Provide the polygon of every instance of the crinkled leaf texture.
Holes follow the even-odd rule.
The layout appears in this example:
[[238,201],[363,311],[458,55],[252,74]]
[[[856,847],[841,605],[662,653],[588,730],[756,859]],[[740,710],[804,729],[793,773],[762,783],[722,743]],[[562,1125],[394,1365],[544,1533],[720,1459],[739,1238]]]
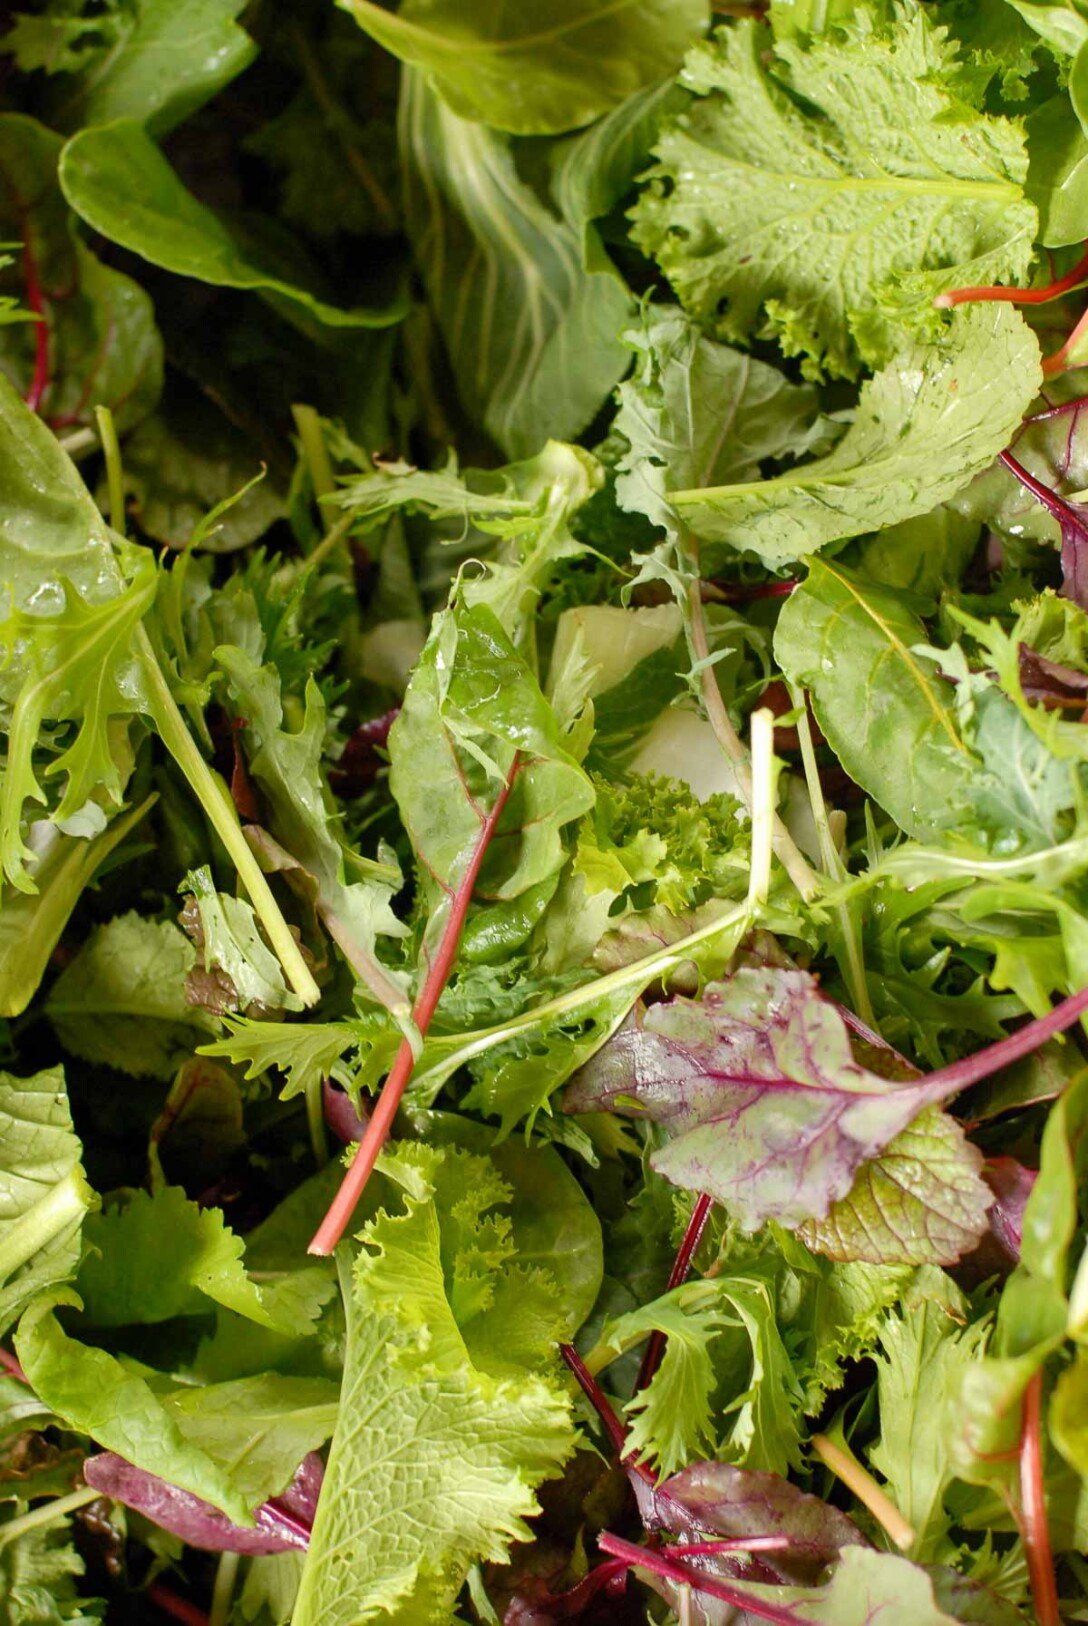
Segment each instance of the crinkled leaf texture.
[[0,1332],[5,1332],[36,1295],[69,1279],[79,1262],[81,1223],[98,1199],[86,1183],[81,1164],[82,1146],[73,1129],[62,1069],[54,1068],[23,1079],[0,1073]]
[[450,358],[463,404],[509,457],[533,457],[546,437],[569,440],[587,426],[625,370],[628,357],[618,334],[631,310],[630,294],[602,251],[586,256],[585,231],[553,215],[517,174],[510,144],[500,133],[456,116],[419,72],[406,69],[402,79],[399,137],[405,185],[407,227],[416,259]]
[[772,569],[802,558],[835,541],[880,529],[928,512],[951,497],[987,467],[1012,438],[1041,383],[1038,342],[1020,315],[1010,305],[997,303],[955,310],[947,330],[899,351],[862,389],[852,423],[831,453],[768,480],[695,488],[671,488],[669,495],[684,520],[707,544],[756,555]]
[[[858,1172],[882,1154],[925,1108],[952,1093],[940,1082],[891,1083],[856,1061],[845,1022],[806,972],[768,968],[739,970],[727,981],[708,986],[699,1002],[681,998],[652,1006],[640,1019],[625,1026],[574,1079],[563,1100],[567,1111],[611,1110],[660,1123],[671,1138],[651,1155],[651,1166],[679,1185],[710,1194],[727,1205],[746,1230],[772,1220],[791,1228],[832,1216],[832,1226],[865,1228],[860,1192],[851,1218],[842,1199],[852,1196]],[[992,1195],[980,1177],[980,1155],[952,1135],[958,1151],[959,1216],[965,1226],[974,1212],[973,1241],[981,1234]],[[917,1214],[909,1225],[885,1215],[889,1249],[880,1262],[898,1263],[900,1228],[910,1233],[926,1224],[926,1201],[944,1202],[941,1163],[920,1187]],[[938,1157],[948,1156],[949,1136],[935,1142]]]
[[706,0],[577,0],[528,0],[514,8],[492,5],[489,0],[407,0],[395,14],[369,0],[339,0],[356,21],[393,54],[430,76],[447,104],[462,118],[520,135],[556,134],[582,125],[675,70],[688,43],[707,23]]
[[536,1511],[535,1486],[558,1471],[575,1445],[568,1398],[555,1378],[548,1345],[563,1334],[564,1306],[553,1279],[543,1268],[520,1265],[510,1222],[499,1213],[510,1193],[486,1157],[403,1144],[379,1166],[403,1190],[398,1212],[381,1211],[366,1227],[351,1276],[344,1261],[349,1330],[340,1426],[335,1437],[294,1618],[296,1626],[350,1626],[374,1618],[404,1626],[445,1626],[470,1565],[480,1559],[502,1562],[512,1541],[529,1537],[524,1520]]
[[1021,124],[986,115],[960,101],[955,50],[921,7],[900,6],[889,29],[876,29],[866,9],[852,23],[805,43],[780,43],[766,66],[767,33],[750,22],[722,31],[691,51],[682,79],[696,100],[666,125],[656,147],[658,164],[635,212],[635,238],[660,264],[687,308],[732,340],[772,335],[813,374],[857,375],[859,364],[880,365],[895,351],[903,320],[933,329],[933,296],[956,286],[1022,278],[1030,267],[1038,215],[1023,193],[1028,158]]
[[67,1539],[69,1532],[64,1524],[32,1529],[0,1546],[0,1615],[9,1626],[98,1626],[101,1617],[93,1602],[77,1595],[76,1578],[84,1573],[84,1562]]

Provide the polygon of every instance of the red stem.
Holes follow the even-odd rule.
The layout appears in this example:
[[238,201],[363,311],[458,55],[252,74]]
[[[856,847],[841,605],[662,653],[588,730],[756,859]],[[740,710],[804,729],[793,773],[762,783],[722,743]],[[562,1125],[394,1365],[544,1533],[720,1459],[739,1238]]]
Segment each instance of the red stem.
[[1088,311],[1085,311],[1063,344],[1054,352],[1043,358],[1042,369],[1044,377],[1053,377],[1067,370],[1069,355],[1088,329]]
[[1029,1022],[1009,1036],[971,1055],[928,1075],[915,1088],[931,1099],[943,1099],[993,1074],[1036,1050],[1051,1037],[1071,1027],[1082,1013],[1088,1010],[1088,986],[1063,1000],[1045,1016]]
[[667,1550],[671,1556],[693,1557],[714,1556],[722,1553],[741,1552],[763,1552],[788,1550],[793,1544],[787,1535],[766,1535],[762,1536],[728,1538],[692,1543],[672,1543]]
[[1042,1372],[1038,1370],[1031,1379],[1024,1393],[1020,1456],[1021,1531],[1027,1560],[1036,1616],[1039,1626],[1061,1626],[1056,1583],[1048,1525],[1043,1475],[1041,1414]]
[[999,454],[999,459],[1032,496],[1044,506],[1059,521],[1066,516],[1066,506],[1063,499],[1029,472],[1010,451],[1004,451]]
[[31,383],[24,397],[26,405],[34,412],[38,412],[49,383],[49,329],[45,314],[45,304],[36,257],[32,249],[29,227],[24,225],[23,262],[28,306],[35,314],[35,363]]
[[[352,1162],[338,1192],[307,1250],[314,1255],[330,1255],[341,1239],[388,1136],[416,1062],[411,1044],[404,1038],[369,1119]],[[501,818],[520,765],[520,755],[516,753],[491,811],[482,820],[478,838],[465,872],[451,900],[450,911],[437,950],[413,1009],[413,1019],[421,1036],[425,1035],[454,964],[467,913],[483,860]]]
[[148,1587],[146,1595],[159,1609],[188,1626],[209,1626],[209,1617],[203,1610],[178,1596],[157,1580]]
[[0,1346],[0,1365],[13,1377],[29,1387],[29,1381],[16,1356]]
[[629,1565],[647,1570],[679,1585],[689,1586],[695,1591],[720,1600],[752,1617],[777,1623],[781,1626],[803,1626],[803,1619],[792,1610],[766,1602],[746,1589],[728,1584],[666,1556],[669,1549],[655,1550],[628,1542],[605,1531],[598,1536],[598,1545],[602,1551],[618,1558],[624,1558]]
[[730,603],[745,603],[765,599],[789,596],[798,584],[797,578],[750,585],[715,583],[724,600]]
[[949,308],[962,303],[986,301],[999,301],[1030,304],[1046,303],[1069,291],[1088,276],[1088,250],[1078,263],[1065,275],[1038,289],[1022,289],[992,285],[964,287],[938,295],[933,302],[939,308]]
[[[667,1282],[666,1293],[679,1286],[688,1278],[694,1255],[699,1245],[711,1211],[712,1199],[702,1192],[697,1198]],[[666,1335],[655,1328],[646,1348],[635,1387],[636,1393],[648,1386],[658,1368],[666,1346]]]
[[622,1457],[626,1449],[627,1431],[600,1386],[589,1372],[577,1351],[571,1344],[559,1344],[559,1353],[577,1381],[596,1412],[618,1456]]

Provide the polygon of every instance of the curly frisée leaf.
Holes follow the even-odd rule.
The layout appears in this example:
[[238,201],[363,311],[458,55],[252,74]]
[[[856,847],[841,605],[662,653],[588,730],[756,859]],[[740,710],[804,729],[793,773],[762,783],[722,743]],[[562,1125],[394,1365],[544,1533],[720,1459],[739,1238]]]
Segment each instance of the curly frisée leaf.
[[765,67],[766,32],[749,22],[721,32],[691,52],[682,79],[696,98],[687,110],[666,123],[656,148],[658,163],[634,213],[636,241],[657,259],[686,307],[729,340],[775,335],[787,353],[803,355],[808,373],[857,376],[859,362],[880,366],[898,346],[903,321],[933,327],[933,296],[959,285],[1021,279],[1029,268],[1038,216],[1022,192],[1028,167],[1023,131],[1016,122],[981,114],[958,99],[956,50],[922,8],[901,6],[888,30],[875,28],[865,7],[853,22],[807,44],[780,43]]

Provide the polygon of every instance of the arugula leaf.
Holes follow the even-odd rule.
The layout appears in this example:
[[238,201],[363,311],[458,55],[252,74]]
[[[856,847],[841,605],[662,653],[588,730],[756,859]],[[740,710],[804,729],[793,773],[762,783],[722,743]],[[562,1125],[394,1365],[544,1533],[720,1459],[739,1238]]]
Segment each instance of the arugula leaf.
[[705,0],[652,0],[649,5],[624,0],[618,5],[599,0],[563,0],[549,6],[535,0],[510,13],[491,9],[481,0],[406,0],[395,14],[367,0],[339,0],[362,27],[404,62],[428,74],[458,116],[519,134],[549,134],[581,126],[644,86],[665,76],[676,67],[689,41],[707,22]]
[[86,1182],[81,1163],[82,1147],[72,1125],[62,1069],[55,1068],[22,1080],[0,1073],[0,1125],[4,1175],[0,1225],[0,1331],[6,1331],[33,1297],[70,1279],[79,1262],[81,1225],[98,1200]]
[[387,326],[400,320],[405,308],[399,296],[383,307],[342,309],[247,253],[212,211],[199,202],[186,188],[139,122],[125,117],[103,126],[85,128],[70,139],[62,151],[58,174],[67,203],[93,230],[162,269],[212,285],[259,292],[290,320],[341,330]]
[[169,921],[151,922],[131,911],[95,929],[71,963],[52,984],[45,1007],[61,1041],[73,1055],[137,1076],[169,1077],[192,1052],[202,1033],[216,1032],[215,1019],[187,1002],[185,982],[197,959],[191,945],[179,928]]
[[23,288],[46,325],[46,370],[38,374],[39,324],[0,325],[0,354],[5,368],[55,425],[94,427],[94,408],[100,404],[114,410],[121,430],[139,422],[157,402],[163,379],[163,348],[150,298],[132,278],[103,263],[84,243],[56,180],[63,140],[37,121],[17,112],[0,113],[0,241],[22,243],[21,260],[3,279]]
[[165,6],[158,0],[133,0],[132,4],[112,5],[106,13],[82,0],[74,6],[55,0],[42,15],[18,14],[5,42],[25,72],[38,68],[66,76],[50,95],[51,121],[63,128],[101,124],[128,117],[144,120],[155,133],[164,135],[215,95],[254,59],[257,47],[236,21],[243,8],[243,0],[186,0]]
[[582,232],[556,218],[518,177],[510,145],[501,135],[456,116],[416,70],[407,70],[402,79],[399,136],[405,183],[406,222],[415,257],[448,352],[464,406],[510,458],[532,457],[544,438],[571,439],[592,419],[627,366],[627,354],[617,334],[630,309],[630,296],[604,255],[584,261]]
[[[507,1194],[483,1158],[407,1146],[385,1156],[382,1170],[403,1188],[401,1212],[382,1211],[367,1225],[351,1277],[344,1282],[350,1329],[340,1429],[334,1439],[294,1618],[297,1623],[353,1621],[379,1610],[391,1621],[444,1623],[472,1561],[502,1559],[510,1543],[529,1534],[523,1520],[537,1510],[533,1487],[558,1469],[574,1445],[567,1400],[541,1369],[554,1310],[545,1272],[520,1269],[507,1225],[489,1213]],[[401,1461],[404,1471],[391,1476],[382,1464]],[[508,1328],[520,1335],[508,1345]]]
[[1040,382],[1036,342],[1020,316],[1005,304],[957,312],[946,334],[902,350],[862,388],[853,422],[830,454],[769,480],[669,490],[670,498],[684,520],[699,537],[715,546],[706,552],[712,568],[719,548],[753,553],[771,569],[801,558],[831,543],[922,515],[964,488],[972,474],[982,472],[1012,437]]
[[806,374],[856,377],[861,363],[879,367],[899,349],[902,323],[933,332],[933,296],[959,285],[1018,279],[1028,271],[1037,220],[1022,191],[1028,170],[1022,130],[1014,122],[982,114],[965,105],[955,46],[922,10],[902,6],[884,29],[865,10],[803,47],[780,40],[768,68],[761,59],[768,35],[750,22],[722,32],[690,53],[681,79],[697,100],[664,128],[656,148],[658,163],[635,212],[634,238],[663,268],[687,308],[733,341],[774,335],[788,355],[802,355]]

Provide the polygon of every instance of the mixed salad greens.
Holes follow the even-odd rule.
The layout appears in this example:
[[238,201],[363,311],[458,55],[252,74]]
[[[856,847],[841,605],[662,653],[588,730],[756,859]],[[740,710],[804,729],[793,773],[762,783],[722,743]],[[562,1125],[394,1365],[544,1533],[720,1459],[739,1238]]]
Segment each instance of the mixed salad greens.
[[667,0],[341,0],[28,0],[0,16],[0,459],[0,1621],[268,1626],[827,1623],[855,1626],[1088,1620],[1088,392],[1088,0]]

